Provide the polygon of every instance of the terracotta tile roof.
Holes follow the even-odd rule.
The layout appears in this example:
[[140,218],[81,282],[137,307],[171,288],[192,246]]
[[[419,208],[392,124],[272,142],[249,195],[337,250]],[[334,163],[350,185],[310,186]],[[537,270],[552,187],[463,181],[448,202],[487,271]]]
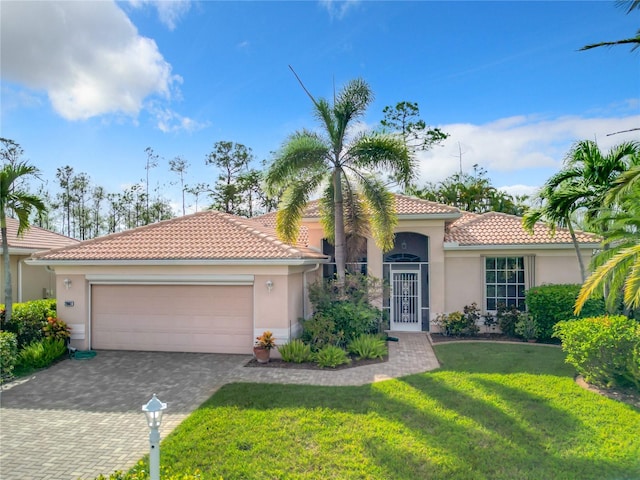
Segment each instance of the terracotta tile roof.
[[[489,245],[530,245],[553,244],[571,244],[572,240],[568,230],[558,228],[552,237],[548,227],[542,223],[536,224],[533,235],[526,232],[522,225],[522,218],[497,212],[490,212],[482,214],[471,214],[466,212],[462,217],[449,225],[445,235],[445,242],[457,242],[460,246]],[[599,238],[595,235],[578,231],[576,235],[579,243],[599,243]]]
[[270,260],[321,259],[325,258],[322,254],[307,248],[288,245],[278,240],[274,230],[251,220],[215,211],[205,211],[86,241],[74,246],[33,255],[36,259],[51,260],[251,260]]
[[[399,194],[394,194],[395,200],[396,213],[401,216],[408,215],[428,215],[432,214],[437,215],[448,214],[455,215],[461,213],[459,209],[450,206]],[[309,202],[303,216],[305,218],[319,218],[320,216],[318,199]],[[253,219],[259,221],[275,228],[275,220],[276,212],[272,212],[255,218]]]
[[[252,217],[251,220],[271,229],[275,230],[276,226],[276,220],[277,212],[272,212],[256,217]],[[305,225],[301,225],[300,228],[297,241],[297,245],[302,246],[308,246],[309,240],[308,229]]]
[[396,212],[399,216],[408,215],[428,215],[432,214],[436,215],[449,214],[455,215],[461,213],[458,208],[438,203],[404,195],[395,194],[396,204]]
[[17,235],[19,220],[10,217],[6,217],[7,227],[7,239],[10,248],[28,249],[36,251],[40,251],[72,245],[79,243],[78,240],[32,225],[29,229],[24,232],[22,238]]

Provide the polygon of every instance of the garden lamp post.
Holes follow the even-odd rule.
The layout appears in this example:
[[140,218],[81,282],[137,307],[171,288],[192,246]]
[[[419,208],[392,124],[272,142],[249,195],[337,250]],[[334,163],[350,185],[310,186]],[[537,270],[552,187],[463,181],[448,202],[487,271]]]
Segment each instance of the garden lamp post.
[[160,401],[154,392],[152,397],[147,404],[142,406],[142,410],[145,414],[147,419],[147,423],[150,429],[149,441],[150,443],[150,457],[149,461],[150,467],[150,480],[159,480],[160,478],[159,474],[160,454],[159,448],[160,440],[159,428],[161,424],[163,412],[167,407],[167,404]]

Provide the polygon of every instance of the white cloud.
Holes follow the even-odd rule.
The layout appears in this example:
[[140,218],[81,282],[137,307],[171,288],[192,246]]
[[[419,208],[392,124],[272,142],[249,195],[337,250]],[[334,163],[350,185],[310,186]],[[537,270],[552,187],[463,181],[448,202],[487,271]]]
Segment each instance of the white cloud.
[[191,6],[191,0],[131,0],[129,3],[135,8],[141,8],[145,5],[150,5],[156,8],[160,22],[166,26],[169,30],[173,31],[176,27],[179,20],[187,14]]
[[137,30],[121,9],[114,2],[3,2],[1,24],[1,63],[3,79],[23,85],[33,90],[45,90],[57,114],[69,120],[80,120],[107,114],[117,113],[136,117],[141,109],[145,98],[154,95],[169,99],[175,94],[175,88],[181,77],[172,74],[170,64],[165,61],[153,40],[139,35]]
[[194,132],[210,126],[208,123],[201,123],[187,117],[185,117],[170,109],[156,106],[149,107],[150,112],[156,119],[157,123],[156,125],[158,129],[165,133],[181,131]]
[[545,176],[541,182],[539,178],[526,178],[527,173],[539,170],[553,172],[558,170],[571,147],[576,141],[587,139],[596,140],[603,151],[626,140],[637,139],[638,131],[611,135],[609,134],[640,127],[640,115],[630,115],[625,117],[589,118],[577,116],[566,116],[554,118],[542,118],[538,116],[519,116],[500,119],[484,124],[460,124],[438,125],[451,135],[443,144],[419,155],[419,186],[425,182],[438,182],[460,169],[460,150],[462,154],[462,170],[469,172],[475,164],[487,170],[490,178],[494,178],[496,173],[505,178],[512,176],[513,183],[500,188],[525,193],[540,185],[549,175]]
[[331,18],[335,18],[341,20],[345,17],[348,11],[359,4],[360,0],[319,0],[320,5],[328,11]]

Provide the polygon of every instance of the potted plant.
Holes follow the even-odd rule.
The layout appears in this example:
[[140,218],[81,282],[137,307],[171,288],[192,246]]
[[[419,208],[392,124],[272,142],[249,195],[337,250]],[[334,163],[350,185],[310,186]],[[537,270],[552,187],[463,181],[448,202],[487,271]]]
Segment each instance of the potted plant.
[[518,320],[515,325],[515,333],[520,336],[525,340],[529,342],[534,342],[538,334],[538,330],[537,325],[534,318],[529,315],[525,313],[521,313],[518,318]]
[[271,331],[264,331],[263,334],[257,337],[253,349],[256,360],[260,363],[268,363],[270,358],[270,350],[276,347],[275,339]]

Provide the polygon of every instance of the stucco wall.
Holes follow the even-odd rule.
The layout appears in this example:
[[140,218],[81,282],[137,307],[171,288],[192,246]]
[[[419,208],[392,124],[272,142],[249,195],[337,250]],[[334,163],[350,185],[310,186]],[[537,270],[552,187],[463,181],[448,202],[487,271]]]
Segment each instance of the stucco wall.
[[[542,252],[536,255],[536,284],[555,284],[582,283],[581,275],[577,257],[573,249],[569,251],[552,251]],[[587,272],[592,255],[592,250],[582,250],[582,256]]]
[[[30,257],[27,255],[10,255],[11,274],[12,296],[14,303],[53,297],[55,292],[55,274],[46,270],[44,266],[32,266],[28,265],[23,261]],[[0,276],[0,291],[3,297],[0,303],[4,303],[4,290],[5,286],[4,275],[4,263],[0,255],[0,270],[2,273]]]
[[[446,250],[446,276],[445,285],[446,293],[444,310],[431,310],[434,314],[462,311],[464,306],[476,302],[483,309],[484,268],[483,264],[485,256],[523,256],[532,255],[535,259],[535,286],[547,283],[561,284],[568,283],[581,283],[580,270],[575,252],[571,247],[561,249],[493,249],[468,251],[462,250]],[[582,253],[586,266],[590,262],[592,250],[586,248]]]
[[[90,307],[91,281],[120,283],[134,281],[143,283],[161,281],[170,283],[172,277],[189,276],[216,276],[232,279],[235,275],[253,280],[254,317],[253,321],[255,337],[267,330],[272,330],[279,344],[288,341],[291,331],[297,328],[298,318],[303,315],[303,272],[312,269],[314,265],[296,266],[245,265],[241,266],[167,266],[56,266],[58,315],[72,327],[72,345],[83,350],[90,348]],[[69,288],[65,288],[64,279],[69,279],[71,283]],[[268,281],[272,282],[271,291],[267,286]]]
[[482,307],[484,282],[483,275],[483,258],[476,252],[469,254],[460,253],[453,255],[447,253],[446,260],[445,287],[445,304],[443,310],[432,310],[432,321],[439,314],[462,310],[464,306],[475,302]]

